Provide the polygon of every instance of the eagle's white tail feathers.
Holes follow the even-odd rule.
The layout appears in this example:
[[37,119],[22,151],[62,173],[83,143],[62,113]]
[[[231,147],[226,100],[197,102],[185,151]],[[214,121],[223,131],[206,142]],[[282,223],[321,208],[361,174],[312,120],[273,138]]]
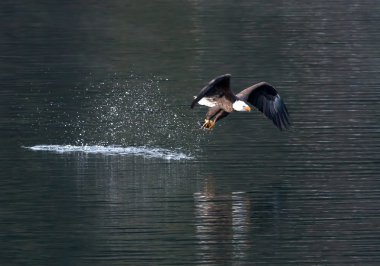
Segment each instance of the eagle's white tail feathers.
[[[214,101],[210,98],[205,97],[201,98],[198,102],[199,105],[201,105],[209,107],[214,107],[216,105]],[[196,98],[196,96],[193,97]]]

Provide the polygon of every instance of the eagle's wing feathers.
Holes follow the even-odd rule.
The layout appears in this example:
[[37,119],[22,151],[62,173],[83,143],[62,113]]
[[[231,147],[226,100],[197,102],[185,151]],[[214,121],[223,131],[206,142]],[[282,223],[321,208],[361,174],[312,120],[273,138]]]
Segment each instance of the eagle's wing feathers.
[[269,119],[273,122],[275,126],[282,130],[287,128],[291,125],[290,121],[289,114],[285,105],[280,96],[277,92],[274,87],[269,84],[265,82],[261,82],[245,89],[236,95],[236,96],[242,100],[250,103],[265,115]]
[[230,89],[230,79],[231,75],[227,74],[217,77],[209,82],[207,86],[204,87],[196,97],[191,104],[191,108],[194,108],[195,104],[199,102],[202,98],[207,97],[208,101],[212,101],[214,99],[220,98],[224,96],[231,97],[229,96],[233,94],[232,93]]

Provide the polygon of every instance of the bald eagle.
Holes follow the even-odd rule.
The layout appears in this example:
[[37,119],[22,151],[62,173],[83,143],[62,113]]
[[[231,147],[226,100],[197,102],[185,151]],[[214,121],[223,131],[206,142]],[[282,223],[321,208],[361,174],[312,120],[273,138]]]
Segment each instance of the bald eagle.
[[209,107],[202,129],[211,129],[215,126],[217,121],[225,117],[234,111],[249,112],[252,110],[251,106],[256,108],[272,121],[275,126],[281,130],[287,129],[291,125],[289,115],[286,107],[280,96],[275,89],[269,84],[265,82],[261,82],[253,85],[243,90],[239,93],[235,95],[230,88],[230,74],[226,74],[217,77],[209,82],[194,99],[191,105],[191,109],[197,104]]

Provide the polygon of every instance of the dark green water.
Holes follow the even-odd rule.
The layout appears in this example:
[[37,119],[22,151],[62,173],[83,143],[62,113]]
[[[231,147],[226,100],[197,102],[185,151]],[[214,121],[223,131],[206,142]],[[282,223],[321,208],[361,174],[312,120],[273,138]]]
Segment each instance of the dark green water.
[[[0,164],[0,265],[218,265],[295,264],[376,265],[380,263],[380,107],[380,4],[375,1],[212,1],[144,1],[0,1]],[[291,131],[281,132],[258,113],[234,114],[223,120],[210,134],[199,130],[198,122],[203,119],[205,108],[188,109],[192,98],[211,78],[224,73],[232,73],[235,92],[263,79],[276,86],[288,107],[293,123]],[[28,149],[37,145],[54,145],[39,151]]]

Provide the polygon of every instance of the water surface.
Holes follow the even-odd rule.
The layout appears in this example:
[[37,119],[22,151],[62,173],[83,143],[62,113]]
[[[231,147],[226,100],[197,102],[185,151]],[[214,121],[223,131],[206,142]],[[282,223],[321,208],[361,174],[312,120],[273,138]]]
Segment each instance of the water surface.
[[[83,265],[180,265],[329,264],[377,265],[380,261],[379,161],[380,133],[379,85],[380,5],[370,1],[321,1],[314,3],[275,0],[263,2],[156,1],[152,3],[123,1],[77,3],[26,1],[0,3],[0,81],[0,159],[2,170],[0,177],[1,265]],[[293,124],[291,131],[281,132],[258,113],[232,114],[209,133],[198,129],[206,110],[202,108],[188,109],[192,98],[209,80],[222,73],[231,73],[235,92],[263,79],[275,85],[287,105]]]

